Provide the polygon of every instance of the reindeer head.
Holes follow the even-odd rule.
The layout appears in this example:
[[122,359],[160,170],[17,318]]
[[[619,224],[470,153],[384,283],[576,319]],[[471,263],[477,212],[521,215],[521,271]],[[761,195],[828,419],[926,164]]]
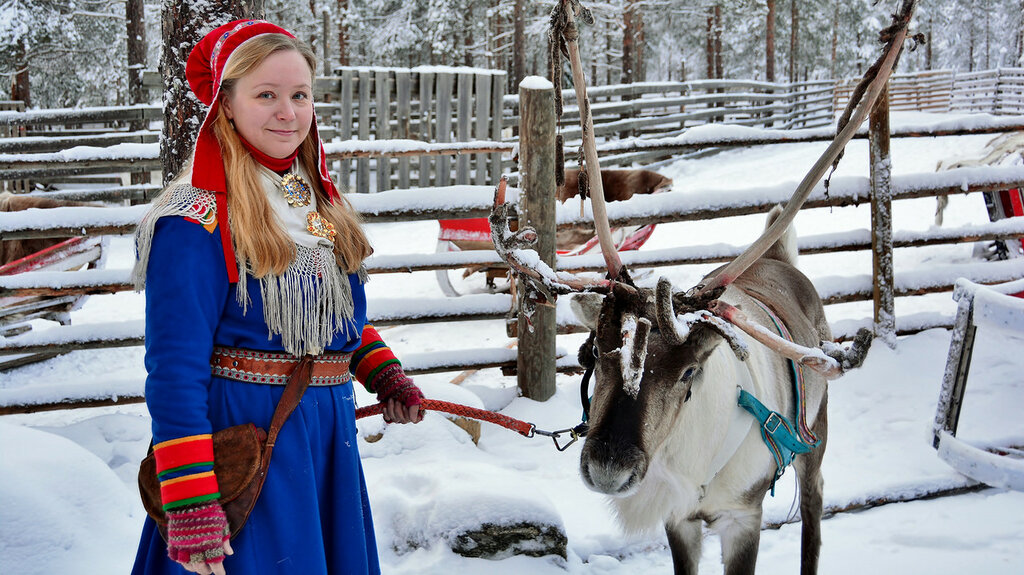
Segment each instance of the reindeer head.
[[694,388],[703,381],[703,365],[718,345],[727,340],[740,360],[746,357],[745,345],[727,323],[687,300],[683,294],[673,294],[671,283],[662,278],[657,290],[635,289],[617,283],[608,295],[584,294],[575,296],[572,301],[573,310],[584,325],[592,330],[592,335],[580,350],[581,363],[594,363],[594,395],[591,403],[590,426],[581,457],[581,473],[585,483],[593,490],[615,496],[629,496],[645,476],[651,458],[672,430],[673,424]]

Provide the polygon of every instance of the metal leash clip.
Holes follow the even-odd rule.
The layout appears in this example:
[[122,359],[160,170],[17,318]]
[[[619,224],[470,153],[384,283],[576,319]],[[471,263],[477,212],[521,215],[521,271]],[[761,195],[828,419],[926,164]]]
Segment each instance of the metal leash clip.
[[[539,429],[535,427],[531,430],[531,435],[536,434],[551,437],[556,448],[560,452],[564,451],[582,437],[585,437],[589,426],[585,422],[574,427],[550,432]],[[559,444],[559,439],[564,433],[568,433],[571,439],[564,444]]]

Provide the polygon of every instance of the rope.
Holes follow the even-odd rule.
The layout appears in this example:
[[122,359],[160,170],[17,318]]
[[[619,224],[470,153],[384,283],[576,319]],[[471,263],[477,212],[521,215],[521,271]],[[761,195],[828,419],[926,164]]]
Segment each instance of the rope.
[[[438,411],[491,423],[510,429],[526,437],[533,437],[535,429],[533,424],[490,411],[473,408],[463,405],[437,400],[425,399],[421,405],[421,409],[432,411]],[[356,419],[382,414],[384,408],[383,404],[378,403],[374,405],[356,409]]]

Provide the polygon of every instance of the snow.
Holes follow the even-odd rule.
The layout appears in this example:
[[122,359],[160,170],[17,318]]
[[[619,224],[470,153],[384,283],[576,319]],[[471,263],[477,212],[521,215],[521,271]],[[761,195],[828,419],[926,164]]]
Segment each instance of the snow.
[[520,83],[520,89],[537,90],[549,90],[553,89],[553,85],[551,81],[541,76],[526,76]]
[[[578,476],[579,443],[560,453],[543,436],[530,439],[491,424],[482,424],[479,443],[439,414],[429,413],[421,425],[385,426],[380,417],[360,420],[360,444],[384,571],[390,574],[451,573],[624,574],[671,571],[671,557],[663,534],[623,535],[604,497],[587,490]],[[1024,493],[980,488],[943,462],[931,446],[932,424],[951,334],[942,328],[899,338],[895,350],[876,343],[863,365],[830,385],[828,446],[824,461],[826,508],[838,509],[954,490],[970,491],[954,496],[881,506],[858,513],[841,513],[824,521],[820,573],[957,573],[1016,574],[1024,571],[1019,539],[1024,531]],[[94,575],[129,571],[144,516],[134,478],[149,441],[149,419],[142,404],[0,416],[0,573]],[[958,437],[977,445],[1024,445],[1019,409],[1024,396],[1024,357],[1006,351],[1022,347],[1024,335],[985,324],[979,328]],[[675,194],[695,207],[739,200],[753,184],[774,194],[788,193],[825,146],[824,142],[731,150],[697,160],[679,160],[661,170],[675,181]],[[53,395],[57,386],[124,394],[140,391],[145,375],[140,347],[75,352],[0,375],[0,391],[26,400]],[[416,376],[429,397],[483,407],[552,430],[575,426],[581,418],[578,376],[557,375],[555,396],[541,403],[518,396],[514,379],[485,368],[452,385],[453,372]],[[511,358],[503,319],[470,322],[415,324],[381,328],[383,337],[403,360],[444,363],[461,349],[491,349],[480,357]],[[568,538],[567,559],[516,556],[496,561],[458,557],[446,545],[458,532],[486,522],[511,523],[522,519],[561,525]],[[758,573],[798,573],[800,524],[791,523],[795,473],[789,470],[765,504],[765,525],[782,527],[762,531]],[[749,243],[763,228],[763,215],[659,224],[643,252],[699,245],[737,246]],[[892,141],[893,184],[926,180],[939,158],[979,153],[991,135]],[[917,285],[981,271],[969,244],[897,249],[894,260],[897,285],[902,275]],[[423,314],[441,303],[433,271],[374,275],[368,289],[377,314],[426,301]],[[438,228],[435,221],[367,225],[378,257],[414,260],[409,254],[433,254]],[[801,266],[821,290],[848,291],[871,273],[870,253],[802,255]],[[130,292],[92,297],[72,315],[73,325],[98,336],[113,329],[96,327],[115,320],[126,325],[143,320],[143,296]],[[867,206],[804,210],[794,222],[800,237],[859,232],[871,224]],[[946,293],[896,300],[897,326],[928,326],[953,317],[957,303]],[[894,229],[932,233],[934,200],[893,201]],[[980,196],[956,194],[946,210],[947,227],[981,226],[988,219]],[[866,190],[867,144],[854,141],[835,178]],[[835,331],[872,320],[870,301],[829,306],[826,311]],[[680,287],[692,285],[716,264],[659,268],[655,274],[635,274],[646,287],[663,274]],[[112,238],[107,267],[124,271],[132,262],[131,237]],[[700,572],[721,572],[718,537],[708,534]],[[559,336],[559,351],[571,362],[585,335]],[[482,296],[450,304],[488,309],[496,301]],[[928,120],[920,115],[893,113],[894,127]],[[1007,279],[1024,277],[1017,261],[998,266]],[[492,190],[467,192],[489,205]],[[372,396],[356,389],[360,405],[372,404]],[[401,201],[417,201],[411,190]]]

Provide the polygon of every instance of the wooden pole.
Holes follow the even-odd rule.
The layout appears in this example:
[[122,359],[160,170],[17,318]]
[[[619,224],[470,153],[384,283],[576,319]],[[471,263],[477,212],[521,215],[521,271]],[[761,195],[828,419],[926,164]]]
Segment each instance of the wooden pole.
[[881,338],[891,348],[895,348],[896,342],[894,299],[893,242],[892,231],[892,199],[889,115],[889,94],[888,83],[881,93],[869,119],[869,145],[871,192],[874,328],[875,336]]
[[[555,269],[555,159],[554,154],[556,123],[554,108],[554,87],[550,82],[538,77],[533,77],[519,85],[520,102],[520,198],[519,229],[532,226],[537,232],[538,242],[535,248],[543,262]],[[549,305],[537,305],[531,318],[519,313],[518,334],[519,342],[517,365],[518,384],[524,396],[539,401],[549,399],[555,392],[555,337],[556,333],[555,308]],[[525,283],[519,283],[516,297],[521,301],[528,293]]]

